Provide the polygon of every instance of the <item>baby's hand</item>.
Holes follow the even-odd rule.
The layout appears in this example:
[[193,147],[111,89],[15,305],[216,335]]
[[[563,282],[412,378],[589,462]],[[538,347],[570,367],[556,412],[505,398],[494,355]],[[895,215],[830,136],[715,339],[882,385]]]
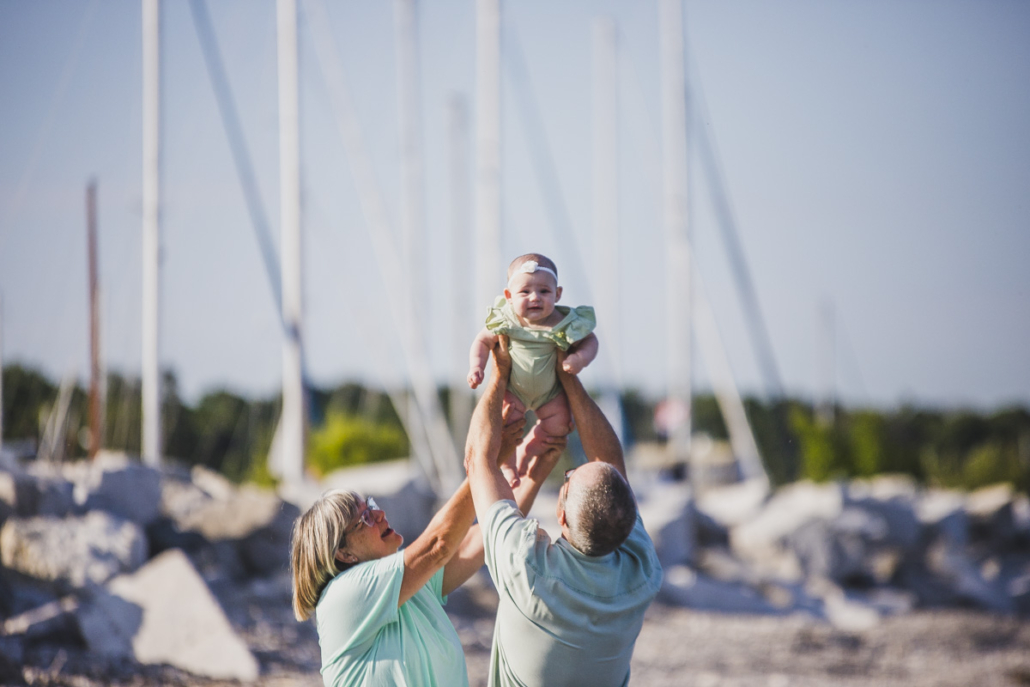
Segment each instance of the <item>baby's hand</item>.
[[563,360],[561,364],[564,371],[569,374],[575,375],[582,371],[585,368],[586,364],[580,356],[570,355]]
[[484,378],[483,370],[477,369],[473,369],[468,373],[467,380],[471,389],[476,389],[482,382]]

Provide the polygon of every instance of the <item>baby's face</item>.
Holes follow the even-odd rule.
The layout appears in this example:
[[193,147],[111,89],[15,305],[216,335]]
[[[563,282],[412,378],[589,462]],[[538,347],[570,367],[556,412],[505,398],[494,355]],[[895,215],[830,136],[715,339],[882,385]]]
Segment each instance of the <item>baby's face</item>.
[[556,286],[556,281],[551,274],[541,271],[531,273],[519,273],[514,276],[505,291],[505,295],[517,316],[527,323],[532,324],[546,324],[546,320],[551,316],[555,309],[555,304],[560,298],[561,288]]

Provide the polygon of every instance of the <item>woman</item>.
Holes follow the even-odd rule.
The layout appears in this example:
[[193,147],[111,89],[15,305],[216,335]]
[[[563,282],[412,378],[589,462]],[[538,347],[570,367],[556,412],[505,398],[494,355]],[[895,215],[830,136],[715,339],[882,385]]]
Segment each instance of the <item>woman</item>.
[[[298,621],[315,616],[322,658],[322,676],[326,687],[349,685],[438,685],[443,686],[468,685],[467,671],[459,638],[443,608],[446,596],[482,567],[485,558],[479,526],[472,527],[475,514],[467,479],[413,542],[402,550],[403,537],[389,526],[388,519],[372,498],[363,499],[353,492],[338,490],[327,492],[295,522],[292,539],[293,607]],[[533,463],[515,495],[520,508],[525,514],[566,443],[562,439],[551,443],[552,450]],[[525,423],[523,419],[503,428],[499,456],[513,451]]]

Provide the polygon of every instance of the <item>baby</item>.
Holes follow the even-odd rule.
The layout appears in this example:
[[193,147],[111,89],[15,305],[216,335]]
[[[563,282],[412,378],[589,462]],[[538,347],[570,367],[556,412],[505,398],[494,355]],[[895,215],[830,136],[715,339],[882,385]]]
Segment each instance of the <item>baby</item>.
[[501,335],[508,335],[512,366],[503,408],[509,421],[521,418],[527,410],[533,410],[538,421],[518,448],[518,460],[514,454],[506,458],[501,468],[512,486],[516,486],[525,470],[527,457],[544,454],[547,449],[546,441],[550,437],[565,437],[571,430],[571,412],[556,373],[557,349],[569,352],[563,362],[564,372],[576,375],[596,357],[599,343],[592,331],[597,323],[591,306],[571,308],[556,305],[562,294],[555,264],[546,256],[532,253],[517,257],[508,267],[508,286],[488,313],[485,328],[476,336],[470,351],[469,386],[474,389],[482,382],[489,353]]

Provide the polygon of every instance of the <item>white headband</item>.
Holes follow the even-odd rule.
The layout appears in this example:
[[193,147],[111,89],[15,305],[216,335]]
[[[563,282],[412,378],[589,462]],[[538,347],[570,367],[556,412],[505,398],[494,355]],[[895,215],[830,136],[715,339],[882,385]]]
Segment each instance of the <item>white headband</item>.
[[557,284],[558,278],[556,272],[550,268],[541,265],[536,261],[532,260],[528,260],[516,268],[508,282],[510,284],[512,279],[518,274],[524,273],[531,274],[540,271],[548,273],[554,277]]

